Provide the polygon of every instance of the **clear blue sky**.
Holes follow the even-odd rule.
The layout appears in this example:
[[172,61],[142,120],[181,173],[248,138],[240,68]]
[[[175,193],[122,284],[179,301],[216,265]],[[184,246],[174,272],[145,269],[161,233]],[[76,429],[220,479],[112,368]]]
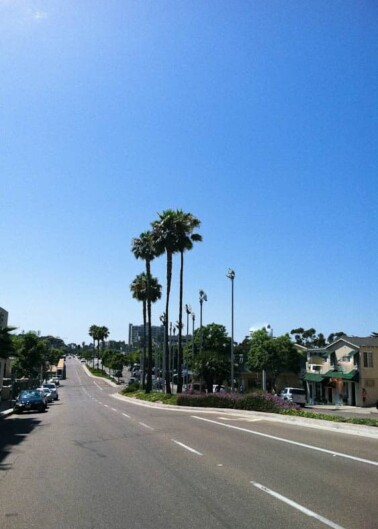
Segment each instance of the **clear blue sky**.
[[[199,320],[198,290],[203,288],[209,297],[203,311],[203,323],[222,323],[231,331],[231,285],[225,274],[230,266],[235,270],[235,339],[241,341],[251,328],[269,322],[277,336],[301,325],[325,333],[342,330],[361,337],[378,330],[377,239],[378,157],[378,3],[374,0],[284,0],[185,0],[63,0],[0,0],[0,152],[0,306],[9,311],[9,323],[23,330],[37,330],[76,342],[89,341],[88,328],[93,324],[108,326],[111,339],[127,339],[128,323],[141,324],[141,307],[130,295],[129,284],[144,267],[130,252],[132,238],[142,233],[164,208],[180,208],[200,218],[203,240],[186,257],[184,303],[191,304]],[[178,259],[174,264],[171,317],[177,321]],[[153,271],[165,288],[165,259],[154,261]],[[163,301],[153,307],[154,324],[164,309]]]

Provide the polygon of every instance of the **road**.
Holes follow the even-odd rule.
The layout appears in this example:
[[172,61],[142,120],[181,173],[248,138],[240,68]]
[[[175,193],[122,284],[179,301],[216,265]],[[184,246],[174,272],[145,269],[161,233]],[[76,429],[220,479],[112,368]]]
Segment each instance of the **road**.
[[378,443],[376,439],[267,421],[218,411],[158,409],[113,397],[115,390],[104,381],[89,377],[75,358],[67,361],[67,377],[60,390],[61,400],[51,405],[45,414],[34,413],[10,416],[0,421],[0,528],[5,529],[23,529],[49,527],[56,529],[232,529],[270,529],[274,528],[315,529],[330,527],[337,529],[376,529],[378,516],[376,493],[378,489]]

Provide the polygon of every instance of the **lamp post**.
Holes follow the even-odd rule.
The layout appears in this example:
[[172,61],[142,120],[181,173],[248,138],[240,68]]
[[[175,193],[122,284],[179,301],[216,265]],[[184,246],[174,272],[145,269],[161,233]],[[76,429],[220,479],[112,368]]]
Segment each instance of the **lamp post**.
[[200,328],[201,332],[200,341],[200,353],[202,353],[203,338],[202,329],[202,314],[203,302],[206,301],[207,301],[207,296],[205,292],[201,289],[199,292],[200,312]]
[[234,283],[235,273],[233,269],[228,269],[227,277],[231,280],[231,392],[234,393]]
[[195,320],[195,314],[196,313],[192,312],[192,357],[194,362],[194,338]]
[[164,327],[164,338],[163,343],[162,364],[163,384],[163,391],[166,391],[166,360],[165,356],[166,344],[166,335],[165,328],[167,324],[165,311],[159,318],[161,322]]
[[[191,313],[192,315],[192,310],[190,305],[186,304],[185,307],[186,312],[187,316],[186,337],[186,347],[188,346],[189,326],[189,317]],[[185,366],[186,374],[184,378],[184,382],[187,388],[188,382],[188,367],[187,363],[185,359],[183,359],[183,363]]]

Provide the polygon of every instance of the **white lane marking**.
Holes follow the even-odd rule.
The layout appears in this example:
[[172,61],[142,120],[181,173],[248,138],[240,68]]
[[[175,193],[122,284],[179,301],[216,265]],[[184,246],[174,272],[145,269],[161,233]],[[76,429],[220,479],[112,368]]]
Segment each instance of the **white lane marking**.
[[153,430],[155,429],[150,426],[142,422],[139,422],[139,424],[149,429]]
[[130,416],[125,413],[122,412],[122,415],[128,418],[130,418]]
[[99,385],[96,381],[93,381],[96,386],[102,391],[103,391],[103,388],[100,386]]
[[111,410],[117,412],[118,410],[114,408],[111,408]]
[[316,446],[310,445],[271,435],[259,432],[236,426],[227,424],[212,420],[197,416],[192,416],[192,418],[215,424],[232,429],[234,429],[258,436],[259,436],[294,445],[329,454],[333,456],[338,456],[344,458],[371,465],[378,466],[378,462],[361,458],[338,452],[321,448]]
[[108,408],[109,406],[107,404],[103,404],[105,405],[103,406]]
[[200,456],[204,455],[203,454],[188,446],[174,439],[171,439],[173,442],[189,451],[196,454]]
[[254,418],[238,417],[234,418],[228,417],[223,417],[221,416],[217,418],[220,420],[230,421],[234,421],[253,422],[258,422],[262,420],[259,418]]
[[314,518],[326,525],[335,529],[344,529],[343,527],[320,515],[316,513],[278,493],[256,482],[252,481],[250,482],[257,488],[263,491],[285,503],[298,510],[310,517]]

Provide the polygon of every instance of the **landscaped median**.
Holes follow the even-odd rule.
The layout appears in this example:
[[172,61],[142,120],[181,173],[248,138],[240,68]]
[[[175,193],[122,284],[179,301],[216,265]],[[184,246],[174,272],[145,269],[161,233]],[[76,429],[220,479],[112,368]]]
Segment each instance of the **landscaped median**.
[[281,414],[311,419],[324,420],[328,421],[378,427],[378,419],[365,418],[347,418],[325,414],[315,413],[302,410],[298,405],[283,400],[277,396],[268,393],[256,394],[242,394],[218,393],[197,395],[181,394],[168,394],[156,392],[152,392],[147,394],[143,391],[131,391],[127,388],[120,392],[126,396],[151,402],[159,402],[164,404],[191,407],[232,409]]

